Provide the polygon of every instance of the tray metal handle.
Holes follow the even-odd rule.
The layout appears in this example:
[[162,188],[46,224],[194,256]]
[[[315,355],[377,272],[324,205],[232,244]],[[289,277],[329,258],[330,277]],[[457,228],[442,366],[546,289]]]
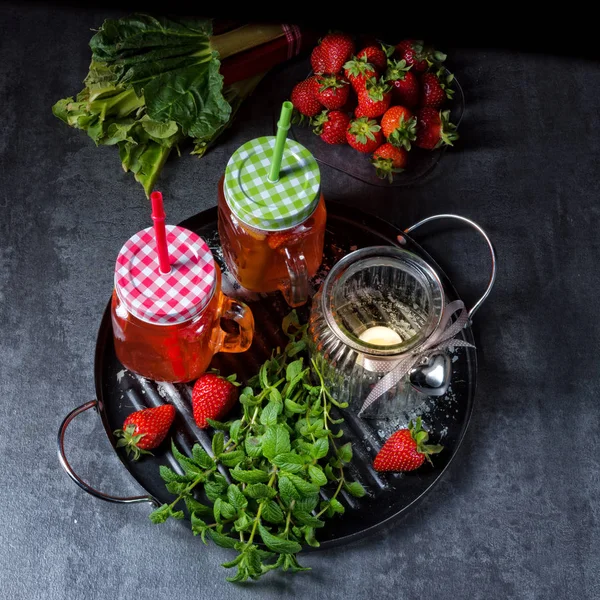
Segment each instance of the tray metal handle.
[[147,503],[155,504],[154,499],[150,496],[117,497],[100,492],[84,481],[77,475],[70,465],[66,457],[64,445],[64,439],[67,428],[71,421],[80,414],[92,408],[96,408],[98,404],[98,400],[92,400],[72,410],[64,419],[59,429],[58,436],[58,457],[61,465],[68,475],[78,486],[91,495],[109,502],[122,504]]
[[421,226],[431,221],[445,219],[452,219],[460,221],[467,224],[476,230],[484,239],[487,244],[491,258],[491,275],[485,292],[469,311],[469,319],[470,321],[475,313],[481,306],[490,293],[495,282],[497,269],[496,258],[496,254],[492,243],[486,232],[475,222],[467,218],[453,214],[441,214],[428,217],[420,221],[404,230],[405,234],[409,234]]

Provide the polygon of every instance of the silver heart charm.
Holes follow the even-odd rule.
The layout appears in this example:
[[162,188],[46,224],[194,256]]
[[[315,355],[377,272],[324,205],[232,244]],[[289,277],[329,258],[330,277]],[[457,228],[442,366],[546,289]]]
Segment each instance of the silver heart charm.
[[451,360],[446,352],[436,352],[423,359],[420,364],[410,370],[408,374],[409,380],[413,388],[426,395],[435,397],[444,395],[450,385],[452,372],[451,364]]

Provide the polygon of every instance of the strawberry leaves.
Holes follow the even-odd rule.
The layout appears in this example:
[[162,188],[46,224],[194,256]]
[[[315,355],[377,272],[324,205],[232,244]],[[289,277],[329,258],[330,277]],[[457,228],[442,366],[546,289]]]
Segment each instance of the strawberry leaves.
[[237,555],[223,567],[238,570],[227,580],[235,582],[256,579],[274,569],[294,572],[307,570],[300,565],[296,557],[303,545],[319,546],[315,533],[325,525],[325,519],[344,513],[345,508],[339,499],[342,492],[359,498],[367,492],[359,482],[347,480],[344,466],[352,460],[352,445],[337,442],[343,431],[335,426],[342,421],[329,415],[334,405],[344,406],[331,397],[315,364],[305,366],[306,328],[293,312],[284,320],[283,329],[289,340],[285,349],[276,353],[264,363],[240,394],[241,417],[226,423],[210,422],[216,428],[212,441],[212,456],[197,443],[189,456],[184,455],[173,444],[172,452],[183,473],[178,473],[166,466],[161,467],[160,473],[169,491],[176,496],[172,503],[161,506],[150,514],[152,523],[162,523],[170,518],[183,519],[185,513],[177,508],[182,501],[189,514],[193,533],[203,540],[236,551]]

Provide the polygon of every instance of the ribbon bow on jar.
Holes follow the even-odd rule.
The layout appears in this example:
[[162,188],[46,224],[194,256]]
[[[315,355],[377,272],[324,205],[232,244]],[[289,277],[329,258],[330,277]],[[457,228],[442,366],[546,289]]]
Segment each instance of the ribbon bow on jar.
[[[379,398],[389,390],[398,384],[411,370],[434,352],[446,350],[451,347],[476,347],[472,344],[460,339],[454,339],[469,322],[469,314],[462,300],[456,300],[445,306],[439,325],[432,335],[420,346],[397,361],[370,361],[371,370],[381,373],[387,373],[373,388],[364,402],[358,414],[359,417]],[[454,313],[458,313],[457,318],[451,323]]]

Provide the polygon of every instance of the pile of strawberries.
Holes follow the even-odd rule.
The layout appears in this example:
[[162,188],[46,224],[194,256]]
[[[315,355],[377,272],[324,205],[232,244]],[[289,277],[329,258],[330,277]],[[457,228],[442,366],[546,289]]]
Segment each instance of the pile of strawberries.
[[453,76],[441,65],[447,56],[424,45],[421,41],[405,40],[392,47],[373,42],[366,45],[357,53],[352,37],[343,33],[332,33],[325,36],[311,54],[311,63],[314,74],[294,87],[290,98],[301,120],[308,117],[315,133],[327,144],[348,144],[361,153],[372,154],[371,161],[380,177],[392,181],[394,173],[402,172],[409,163],[409,152],[413,146],[428,150],[451,144],[458,138],[455,125],[449,122],[449,110],[441,110],[442,105],[454,95],[451,86]]

